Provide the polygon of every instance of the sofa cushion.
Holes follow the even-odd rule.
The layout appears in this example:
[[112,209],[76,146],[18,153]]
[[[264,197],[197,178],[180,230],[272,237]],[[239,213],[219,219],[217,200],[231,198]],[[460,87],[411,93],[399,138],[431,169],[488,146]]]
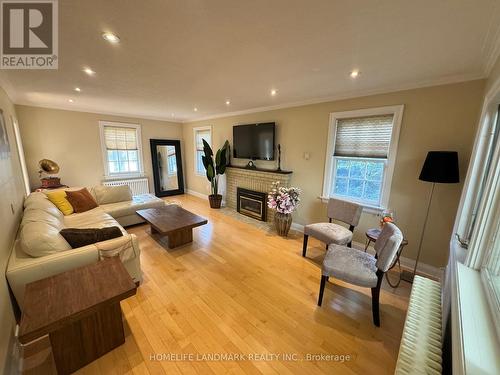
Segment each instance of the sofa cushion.
[[62,213],[54,207],[52,208],[57,211],[58,211],[61,217],[55,216],[42,209],[28,209],[24,211],[23,217],[21,223],[21,228],[23,228],[27,223],[40,222],[47,224],[53,227],[58,230],[61,230],[64,226],[62,217],[63,217]]
[[66,240],[72,248],[77,248],[103,241],[112,239],[123,236],[123,234],[119,227],[115,226],[110,227],[100,228],[66,228],[61,230],[60,233]]
[[64,215],[69,215],[71,214],[75,211],[69,202],[66,197],[66,192],[63,190],[57,190],[55,191],[49,191],[45,193],[47,197]]
[[115,218],[117,218],[134,214],[137,210],[149,208],[160,207],[164,206],[165,202],[161,199],[151,194],[142,194],[134,196],[131,200],[122,202],[106,204],[100,206],[105,212],[109,214]]
[[64,216],[62,212],[52,203],[46,198],[44,200],[40,200],[32,201],[27,204],[25,204],[25,208],[24,212],[32,211],[42,211],[52,216],[61,221],[62,221]]
[[25,253],[33,257],[40,257],[71,249],[71,247],[67,241],[61,236],[58,229],[51,225],[43,222],[28,222],[21,228],[20,238],[22,249]]
[[24,201],[24,208],[26,208],[31,204],[37,202],[43,201],[47,201],[48,199],[46,195],[44,193],[40,192],[33,192],[26,197]]
[[93,188],[93,192],[96,198],[97,203],[100,205],[132,200],[132,193],[130,187],[127,185],[123,185],[121,186],[96,186]]
[[70,228],[101,228],[115,226],[119,227],[123,234],[127,234],[124,228],[111,216],[105,212],[100,206],[96,208],[82,213],[78,213],[64,217],[64,223],[65,227]]
[[86,188],[76,191],[66,191],[66,197],[69,202],[73,207],[75,213],[79,213],[87,211],[97,207],[98,206],[93,196],[89,192]]

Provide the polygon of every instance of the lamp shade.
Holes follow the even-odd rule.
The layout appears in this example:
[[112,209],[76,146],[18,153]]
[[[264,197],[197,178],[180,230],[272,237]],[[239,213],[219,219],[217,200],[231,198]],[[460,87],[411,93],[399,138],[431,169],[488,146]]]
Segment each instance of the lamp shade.
[[458,153],[454,151],[429,151],[422,168],[419,178],[419,180],[436,183],[459,183],[459,176]]

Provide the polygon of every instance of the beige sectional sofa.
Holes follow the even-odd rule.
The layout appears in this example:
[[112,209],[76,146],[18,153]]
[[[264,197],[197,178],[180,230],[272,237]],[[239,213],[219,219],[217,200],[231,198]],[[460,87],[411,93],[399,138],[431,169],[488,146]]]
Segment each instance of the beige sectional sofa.
[[[142,277],[140,263],[140,250],[137,238],[134,234],[128,234],[123,227],[143,222],[143,219],[136,215],[135,211],[140,209],[163,206],[166,202],[150,194],[139,195],[125,201],[109,203],[109,190],[107,196],[104,188],[90,189],[100,206],[88,211],[64,216],[55,205],[51,203],[43,192],[32,193],[25,200],[23,217],[18,235],[9,260],[6,272],[6,276],[13,293],[20,307],[22,307],[25,284],[81,266],[95,262],[103,258],[118,255],[135,282],[142,282]],[[124,236],[74,249],[69,245],[59,232],[64,228],[100,228],[118,225]],[[105,195],[99,196],[99,191]]]

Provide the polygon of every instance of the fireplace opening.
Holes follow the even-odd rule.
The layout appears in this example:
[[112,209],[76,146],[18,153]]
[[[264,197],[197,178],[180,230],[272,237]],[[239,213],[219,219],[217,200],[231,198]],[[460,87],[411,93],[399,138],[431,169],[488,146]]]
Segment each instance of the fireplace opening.
[[267,195],[266,193],[258,192],[241,188],[237,188],[237,211],[242,214],[262,221],[266,221],[266,199]]

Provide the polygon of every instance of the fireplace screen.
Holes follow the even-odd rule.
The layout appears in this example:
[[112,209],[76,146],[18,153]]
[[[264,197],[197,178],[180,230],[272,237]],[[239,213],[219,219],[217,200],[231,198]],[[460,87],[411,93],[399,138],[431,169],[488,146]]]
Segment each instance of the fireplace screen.
[[259,220],[265,221],[266,217],[266,193],[257,192],[250,190],[239,188],[237,190],[237,211],[242,214]]

